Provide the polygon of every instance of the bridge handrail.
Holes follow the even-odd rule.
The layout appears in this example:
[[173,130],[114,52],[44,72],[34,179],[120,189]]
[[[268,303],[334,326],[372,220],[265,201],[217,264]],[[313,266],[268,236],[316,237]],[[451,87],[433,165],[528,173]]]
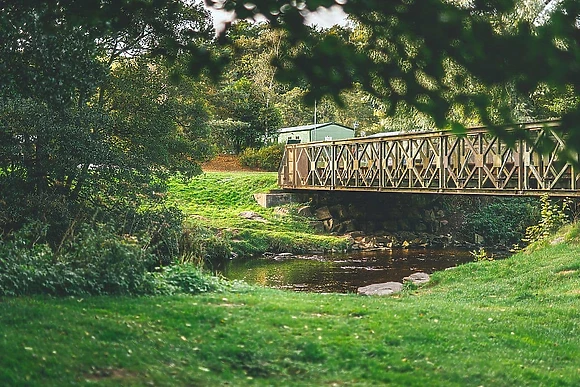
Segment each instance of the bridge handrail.
[[[502,195],[536,195],[548,192],[558,195],[580,196],[578,189],[579,177],[572,165],[559,162],[557,154],[564,146],[565,142],[562,133],[545,129],[558,128],[559,120],[546,120],[502,127],[502,131],[527,130],[531,141],[519,141],[511,147],[484,127],[469,128],[459,135],[448,130],[409,132],[340,140],[323,141],[286,145],[279,172],[279,184],[282,189],[370,190],[374,191],[440,193],[472,193]],[[556,146],[550,154],[543,154],[537,149],[541,135],[551,136]]]

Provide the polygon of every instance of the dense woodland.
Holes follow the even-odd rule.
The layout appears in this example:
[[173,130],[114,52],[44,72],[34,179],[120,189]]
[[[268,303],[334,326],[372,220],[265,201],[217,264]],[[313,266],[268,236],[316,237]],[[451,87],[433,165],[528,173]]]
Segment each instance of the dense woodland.
[[580,6],[577,1],[561,1],[548,13],[545,0],[460,0],[340,1],[349,16],[349,26],[324,29],[303,25],[304,11],[336,4],[329,0],[286,2],[261,1],[215,2],[236,13],[237,21],[216,36],[208,10],[201,4],[175,0],[110,2],[97,0],[45,1],[0,1],[0,229],[4,242],[0,255],[20,259],[36,248],[42,251],[33,256],[48,262],[74,262],[71,267],[89,267],[85,255],[138,257],[145,270],[173,262],[182,251],[182,214],[163,204],[168,177],[187,179],[200,173],[200,163],[216,154],[264,147],[277,128],[312,123],[316,107],[318,122],[333,121],[356,127],[360,135],[395,130],[446,128],[459,132],[467,126],[483,124],[507,140],[526,134],[504,130],[515,122],[562,117],[563,129],[571,129],[567,153],[560,155],[572,161],[580,146],[580,132],[575,125],[579,116],[580,52],[578,25]]

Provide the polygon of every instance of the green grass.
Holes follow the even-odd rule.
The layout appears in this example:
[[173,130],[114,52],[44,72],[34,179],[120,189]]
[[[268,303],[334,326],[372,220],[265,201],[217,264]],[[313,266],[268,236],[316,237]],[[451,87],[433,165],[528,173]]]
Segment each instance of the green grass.
[[[236,252],[243,255],[252,255],[267,251],[282,252],[302,252],[316,250],[344,250],[347,246],[346,239],[325,235],[317,235],[314,230],[304,218],[293,215],[292,210],[296,206],[288,206],[290,213],[286,215],[277,214],[272,208],[266,209],[259,206],[253,198],[253,193],[264,193],[276,188],[277,174],[260,172],[212,172],[198,176],[188,183],[181,182],[176,179],[170,182],[168,200],[182,210],[186,215],[185,225],[201,225],[224,231],[233,240]],[[243,219],[238,215],[243,211],[254,211],[266,219],[267,223]]]
[[578,231],[576,227],[565,232],[568,242],[538,246],[532,253],[523,252],[505,260],[473,263],[435,274],[430,285],[395,297],[365,297],[348,294],[305,294],[258,288],[248,288],[242,291],[189,296],[128,298],[97,297],[84,299],[6,298],[0,300],[0,379],[3,385],[39,385],[58,386],[76,384],[118,385],[275,386],[367,386],[386,385],[419,386],[580,386],[580,248],[576,242]]

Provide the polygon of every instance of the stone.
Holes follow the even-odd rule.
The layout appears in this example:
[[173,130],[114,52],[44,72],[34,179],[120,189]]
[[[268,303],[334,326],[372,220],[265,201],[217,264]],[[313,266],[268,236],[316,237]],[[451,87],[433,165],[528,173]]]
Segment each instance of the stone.
[[334,219],[330,218],[323,221],[324,228],[325,230],[330,232],[333,231],[336,221],[335,223]]
[[282,205],[291,203],[296,201],[297,199],[296,195],[291,193],[258,193],[253,195],[257,203],[261,206],[265,208],[277,207]]
[[321,233],[325,231],[325,228],[323,222],[319,221],[310,221],[309,223],[312,228],[317,232]]
[[395,294],[401,292],[403,289],[403,284],[398,282],[387,282],[385,283],[373,284],[366,286],[357,288],[357,293],[361,295],[374,295],[383,296]]
[[246,219],[260,222],[264,223],[268,223],[268,221],[262,217],[262,216],[255,212],[251,211],[244,211],[239,214],[239,216],[242,218]]
[[291,253],[278,253],[271,259],[278,261],[294,257],[295,256]]
[[324,206],[326,207],[323,207],[316,209],[315,213],[315,217],[319,220],[327,220],[332,218],[332,216],[328,207]]
[[416,272],[418,273],[414,273],[407,277],[403,278],[403,282],[410,282],[416,285],[424,284],[425,283],[429,282],[430,278],[430,277],[427,273],[421,272]]
[[310,206],[303,206],[299,208],[298,207],[297,214],[299,216],[305,217],[309,218],[313,216]]
[[343,220],[348,219],[348,212],[344,205],[338,204],[333,206],[329,209],[329,210],[331,214],[332,214],[334,218],[338,218],[339,220]]

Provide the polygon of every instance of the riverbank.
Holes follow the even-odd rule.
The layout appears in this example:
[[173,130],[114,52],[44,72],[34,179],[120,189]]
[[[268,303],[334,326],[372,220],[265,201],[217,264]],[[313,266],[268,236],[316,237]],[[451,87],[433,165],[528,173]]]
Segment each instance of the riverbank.
[[[521,205],[516,206],[499,203],[495,212],[480,214],[479,228],[473,227],[474,221],[466,223],[464,217],[471,207],[479,209],[481,203],[453,198],[442,199],[433,196],[380,194],[365,193],[362,198],[353,194],[335,193],[331,195],[319,195],[306,206],[302,204],[291,204],[276,208],[263,208],[253,199],[253,194],[267,192],[277,188],[277,173],[243,171],[239,172],[207,172],[186,183],[175,179],[171,181],[167,199],[169,203],[181,209],[186,216],[185,226],[194,230],[200,226],[209,229],[218,241],[233,252],[233,256],[259,256],[265,253],[290,253],[294,254],[399,248],[461,248],[475,251],[481,246],[475,243],[477,239],[494,242],[485,249],[489,251],[498,250],[495,256],[505,256],[511,245],[497,237],[507,233],[518,234],[510,226],[514,218],[523,218],[517,221],[519,229],[525,230],[524,220],[529,221]],[[352,203],[363,203],[357,206]]]
[[351,246],[352,242],[348,237],[317,233],[315,229],[307,219],[297,214],[297,205],[286,205],[279,208],[263,208],[253,199],[253,194],[267,192],[276,188],[277,174],[264,172],[207,172],[185,183],[175,179],[171,181],[167,201],[179,208],[186,214],[185,227],[203,226],[213,230],[215,234],[231,247],[232,252],[239,256],[261,255],[265,252],[279,253],[284,252],[293,253],[345,251]]
[[580,230],[577,226],[569,228],[542,245],[500,261],[473,262],[433,275],[431,283],[416,290],[410,289],[395,297],[365,297],[352,294],[319,294],[290,292],[254,287],[239,287],[227,292],[192,296],[55,298],[33,297],[0,299],[0,380],[5,385],[139,385],[260,386],[273,385],[296,386],[316,385],[477,386],[538,385],[577,386],[580,382],[580,320],[577,315],[580,305]]

